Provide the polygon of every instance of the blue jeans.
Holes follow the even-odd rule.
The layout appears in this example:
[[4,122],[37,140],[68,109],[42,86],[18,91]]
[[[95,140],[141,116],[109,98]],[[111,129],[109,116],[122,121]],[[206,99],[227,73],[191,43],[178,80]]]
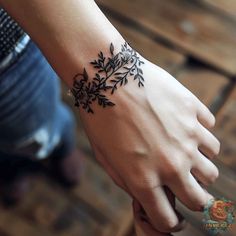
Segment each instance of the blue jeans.
[[27,156],[40,159],[47,158],[59,144],[63,142],[64,152],[71,150],[75,145],[75,121],[71,112],[67,106],[63,104],[60,98],[60,87],[58,78],[35,44],[30,42],[22,55],[10,66],[4,72],[0,74],[0,156]]

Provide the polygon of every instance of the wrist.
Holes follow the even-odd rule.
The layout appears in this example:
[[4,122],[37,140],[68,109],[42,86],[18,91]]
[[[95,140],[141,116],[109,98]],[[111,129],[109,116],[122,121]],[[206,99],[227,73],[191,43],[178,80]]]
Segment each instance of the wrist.
[[[59,75],[67,84],[70,88],[73,84],[73,78],[75,74],[83,72],[83,68],[87,68],[88,73],[94,73],[94,68],[89,64],[93,59],[97,58],[98,54],[100,51],[104,53],[104,56],[109,56],[109,47],[111,43],[114,45],[114,53],[118,53],[120,49],[121,45],[125,43],[124,39],[111,23],[106,19],[101,20],[93,25],[96,29],[92,29],[84,31],[75,27],[74,31],[70,30],[71,31],[66,33],[62,33],[55,35],[54,33],[49,36],[51,40],[53,47],[47,45],[43,50],[52,65]],[[45,43],[41,45],[46,45]]]

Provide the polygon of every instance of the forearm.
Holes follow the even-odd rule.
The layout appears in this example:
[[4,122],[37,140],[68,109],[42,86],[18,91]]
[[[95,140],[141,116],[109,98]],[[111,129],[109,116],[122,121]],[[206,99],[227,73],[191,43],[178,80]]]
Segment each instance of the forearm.
[[[111,42],[114,44],[115,48],[119,49],[124,40],[117,30],[115,29],[102,13],[93,0],[69,0],[65,1],[63,0],[52,1],[42,0],[26,0],[22,1],[14,0],[0,0],[0,3],[25,30],[39,46],[47,58],[50,63],[61,78],[71,87],[72,87],[74,75],[82,72],[84,67],[87,67],[92,59],[96,58],[99,51],[101,51],[109,53],[109,46]],[[89,66],[88,70],[92,70],[93,66]]]

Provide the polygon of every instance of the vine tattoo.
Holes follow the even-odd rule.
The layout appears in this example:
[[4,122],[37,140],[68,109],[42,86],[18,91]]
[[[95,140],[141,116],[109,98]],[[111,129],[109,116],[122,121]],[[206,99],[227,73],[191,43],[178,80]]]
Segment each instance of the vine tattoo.
[[92,104],[96,102],[96,103],[104,108],[108,106],[114,106],[115,104],[106,97],[105,92],[107,91],[114,95],[118,88],[127,84],[129,78],[133,78],[137,83],[139,87],[143,87],[144,85],[143,71],[140,67],[144,62],[140,60],[140,59],[136,51],[135,51],[125,42],[121,47],[121,51],[114,55],[114,47],[112,43],[110,45],[110,57],[105,57],[102,51],[98,55],[98,59],[91,62],[90,63],[96,71],[95,75],[91,80],[89,77],[85,67],[82,74],[75,74],[73,82],[73,87],[70,91],[75,98],[75,106],[80,107],[80,106],[84,109],[89,113],[94,113],[92,108]]

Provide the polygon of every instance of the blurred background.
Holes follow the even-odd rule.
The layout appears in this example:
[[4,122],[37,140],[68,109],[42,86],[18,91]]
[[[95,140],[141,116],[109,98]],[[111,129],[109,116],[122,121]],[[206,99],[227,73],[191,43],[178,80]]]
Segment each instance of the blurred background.
[[[132,46],[151,61],[167,70],[204,102],[217,117],[217,124],[215,130],[216,135],[222,143],[220,156],[214,161],[220,170],[220,176],[217,182],[208,189],[213,195],[229,199],[236,200],[236,89],[235,85],[236,73],[236,0],[98,0],[97,2],[107,16]],[[63,98],[74,110],[78,120],[78,145],[86,154],[84,173],[79,186],[70,190],[64,189],[56,182],[43,176],[38,177],[34,181],[33,189],[19,205],[8,209],[0,206],[0,236],[123,236],[135,236],[130,198],[112,182],[96,161],[94,157],[88,141],[80,123],[79,118],[71,98],[67,96],[67,88],[63,87]],[[183,236],[201,236],[208,235],[202,224],[203,213],[192,213],[178,203],[178,208],[186,217],[189,224],[185,230],[174,235]],[[231,230],[222,235],[236,236],[236,223]]]

